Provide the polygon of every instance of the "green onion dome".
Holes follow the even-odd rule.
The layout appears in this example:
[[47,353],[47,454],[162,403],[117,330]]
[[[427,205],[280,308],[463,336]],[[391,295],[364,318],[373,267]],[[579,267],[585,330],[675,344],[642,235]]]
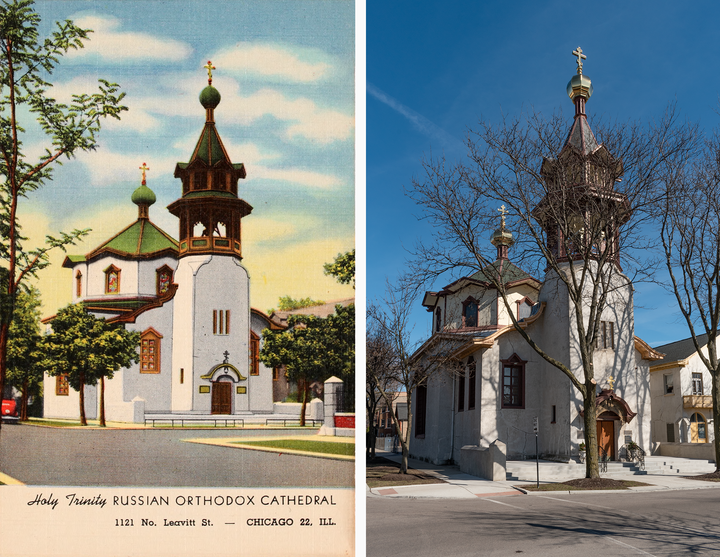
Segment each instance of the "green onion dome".
[[221,96],[217,89],[210,85],[209,85],[201,91],[199,98],[200,102],[204,108],[209,109],[213,109],[217,107],[221,100]]
[[156,196],[150,188],[143,184],[134,191],[131,197],[132,202],[138,205],[153,205],[156,201]]

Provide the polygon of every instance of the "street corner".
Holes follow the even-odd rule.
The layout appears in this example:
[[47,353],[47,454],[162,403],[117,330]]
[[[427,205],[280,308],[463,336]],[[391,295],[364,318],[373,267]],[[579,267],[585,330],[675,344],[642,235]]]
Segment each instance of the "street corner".
[[276,437],[233,437],[208,439],[204,438],[196,438],[182,439],[183,442],[196,443],[234,449],[240,449],[274,453],[280,455],[289,455],[345,461],[355,461],[353,446],[353,454],[342,454],[335,452],[326,452],[321,444],[336,444],[343,443],[354,446],[354,438],[344,441],[335,437],[323,437],[319,439],[315,436],[278,436]]

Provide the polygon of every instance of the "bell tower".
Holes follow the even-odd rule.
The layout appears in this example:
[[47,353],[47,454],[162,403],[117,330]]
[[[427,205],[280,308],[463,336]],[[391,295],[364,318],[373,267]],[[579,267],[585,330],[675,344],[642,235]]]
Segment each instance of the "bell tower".
[[579,46],[572,54],[577,57],[577,72],[567,85],[567,92],[575,107],[574,120],[565,142],[557,158],[544,158],[541,169],[541,175],[545,181],[546,195],[533,211],[533,215],[544,229],[548,249],[560,262],[579,259],[613,263],[619,267],[620,243],[619,229],[631,216],[627,196],[614,190],[614,186],[623,176],[623,161],[614,157],[604,145],[599,144],[588,122],[585,107],[594,90],[590,78],[583,74],[583,60],[587,58]]
[[200,103],[205,108],[206,122],[189,162],[176,164],[174,176],[182,180],[182,197],[168,206],[168,210],[179,219],[179,258],[193,254],[223,254],[242,258],[241,241],[241,219],[251,213],[252,207],[238,196],[238,180],[247,177],[243,163],[232,164],[215,126],[214,112],[221,100],[221,95],[212,85],[212,65],[209,61],[205,67],[208,71],[208,85],[200,94]]
[[[188,163],[177,163],[174,176],[182,181],[182,196],[167,207],[179,220],[179,244],[178,265],[175,275],[178,289],[174,299],[173,322],[172,412],[234,414],[249,411],[251,398],[257,395],[249,384],[250,306],[249,297],[249,274],[242,264],[241,233],[241,219],[251,213],[252,207],[238,196],[238,181],[246,177],[245,165],[232,163],[215,126],[215,111],[221,100],[220,94],[212,85],[212,64],[208,61],[208,86],[201,91],[199,99],[205,111],[205,124]],[[230,368],[234,373],[220,372]]]

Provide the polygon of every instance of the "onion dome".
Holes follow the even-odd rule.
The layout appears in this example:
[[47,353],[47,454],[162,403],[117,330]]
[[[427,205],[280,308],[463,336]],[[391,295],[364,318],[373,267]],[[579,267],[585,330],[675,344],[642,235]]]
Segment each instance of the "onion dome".
[[221,100],[221,96],[218,90],[211,85],[209,85],[201,91],[199,98],[200,102],[204,108],[209,109],[215,109],[219,104]]
[[593,88],[590,78],[582,74],[583,61],[581,61],[587,58],[583,53],[581,48],[579,47],[571,53],[577,57],[577,74],[573,76],[567,86],[567,93],[573,102],[577,97],[581,97],[586,101],[590,98],[593,92]]
[[138,218],[149,218],[149,207],[156,202],[156,196],[152,190],[146,185],[146,172],[150,168],[145,163],[138,169],[142,170],[142,179],[141,186],[134,191],[131,197],[132,202],[138,206],[139,210]]
[[134,191],[131,197],[132,202],[139,206],[143,204],[149,206],[156,202],[156,196],[150,188],[143,184]]
[[497,260],[508,260],[508,250],[514,243],[513,234],[505,228],[505,217],[507,210],[503,204],[498,210],[501,214],[501,227],[494,232],[491,238],[491,243],[497,247]]

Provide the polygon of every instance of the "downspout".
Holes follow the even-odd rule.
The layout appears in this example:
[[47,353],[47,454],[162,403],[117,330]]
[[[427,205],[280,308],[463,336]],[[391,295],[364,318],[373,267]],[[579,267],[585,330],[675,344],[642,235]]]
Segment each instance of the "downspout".
[[450,408],[451,414],[450,444],[451,449],[450,458],[451,463],[454,457],[454,424],[455,414],[454,410],[455,394],[455,389],[456,379],[457,378],[453,377],[453,386],[451,404]]

